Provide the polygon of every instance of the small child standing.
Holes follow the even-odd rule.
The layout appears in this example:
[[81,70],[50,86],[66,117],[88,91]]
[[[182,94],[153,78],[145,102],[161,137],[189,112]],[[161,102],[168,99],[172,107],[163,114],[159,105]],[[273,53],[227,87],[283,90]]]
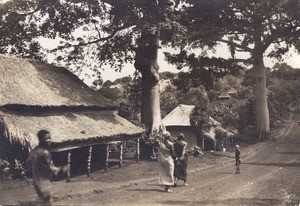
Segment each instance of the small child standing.
[[239,145],[235,145],[236,149],[235,153],[236,165],[236,174],[240,174],[240,167],[241,161],[240,157],[241,153],[239,147]]

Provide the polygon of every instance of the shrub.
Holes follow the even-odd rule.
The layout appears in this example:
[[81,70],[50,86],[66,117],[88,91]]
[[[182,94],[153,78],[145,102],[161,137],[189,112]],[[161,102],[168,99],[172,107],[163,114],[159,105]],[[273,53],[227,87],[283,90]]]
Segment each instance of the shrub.
[[0,158],[0,179],[2,179],[5,177],[16,179],[22,179],[26,178],[26,170],[24,164],[21,160],[14,159],[13,161],[1,160]]
[[23,162],[19,160],[15,159],[14,162],[14,167],[12,171],[11,170],[12,174],[12,178],[17,179],[22,179],[26,178],[26,170]]
[[3,176],[8,176],[9,178],[10,174],[10,163],[6,160],[4,160],[0,159],[0,180],[1,180],[5,177]]
[[194,145],[190,150],[187,150],[187,154],[194,157],[200,157],[198,156],[203,155],[202,148],[201,148],[198,146]]

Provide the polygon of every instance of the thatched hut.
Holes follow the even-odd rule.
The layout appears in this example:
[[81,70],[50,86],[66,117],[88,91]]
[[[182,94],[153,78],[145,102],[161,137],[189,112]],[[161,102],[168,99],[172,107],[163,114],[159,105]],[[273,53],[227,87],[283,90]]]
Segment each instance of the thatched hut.
[[223,129],[220,123],[211,117],[209,117],[209,124],[210,128],[206,131],[204,133],[204,137],[206,138],[198,139],[191,126],[190,121],[190,115],[195,107],[194,105],[188,105],[180,104],[173,110],[163,119],[163,123],[166,128],[171,134],[171,135],[175,137],[180,133],[181,133],[185,134],[187,143],[188,143],[188,147],[190,148],[194,145],[202,145],[203,149],[209,150],[214,149],[215,151],[217,142],[216,135],[216,128],[220,129],[222,128]]
[[166,128],[171,134],[172,136],[177,137],[179,133],[183,133],[185,135],[187,143],[189,148],[193,146],[193,145],[197,145],[197,138],[192,129],[190,122],[190,115],[195,106],[194,105],[190,105],[180,104],[166,116],[163,119],[163,124]]
[[[83,148],[88,153],[87,158],[88,165],[93,161],[92,154],[97,152],[97,150],[105,150],[104,154],[108,155],[108,145],[112,143],[119,143],[127,140],[136,139],[143,133],[142,129],[134,125],[116,114],[117,107],[109,101],[83,83],[78,77],[66,69],[54,66],[37,61],[27,60],[1,55],[0,56],[0,157],[10,155],[12,150],[16,156],[16,152],[27,151],[36,146],[38,142],[36,135],[40,129],[46,129],[50,131],[52,136],[52,152],[61,152],[65,151],[67,160],[71,163],[73,157],[72,152],[79,148]],[[103,159],[105,159],[107,164],[108,156]]]
[[226,92],[222,92],[218,97],[218,99],[223,100],[231,99],[231,96]]

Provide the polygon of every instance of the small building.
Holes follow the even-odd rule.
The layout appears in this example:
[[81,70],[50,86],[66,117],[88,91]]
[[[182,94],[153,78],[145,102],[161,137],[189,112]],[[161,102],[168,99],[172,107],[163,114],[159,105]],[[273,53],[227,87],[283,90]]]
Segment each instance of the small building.
[[218,97],[219,100],[224,100],[231,99],[231,96],[226,92],[222,92]]
[[188,143],[188,148],[190,148],[194,145],[200,145],[206,150],[215,150],[216,148],[216,137],[215,128],[222,128],[220,122],[217,121],[211,117],[209,117],[209,123],[210,127],[208,131],[204,132],[205,136],[205,138],[199,139],[197,137],[195,133],[194,133],[190,123],[190,115],[192,111],[195,107],[194,105],[188,105],[180,104],[173,110],[164,118],[163,119],[163,124],[166,128],[171,134],[172,136],[176,137],[179,133],[183,133],[185,135],[187,143]]
[[196,136],[193,132],[190,122],[190,115],[195,106],[193,105],[188,105],[180,104],[166,116],[162,119],[163,124],[166,128],[171,134],[172,136],[177,137],[179,133],[183,133],[185,135],[187,143],[188,143],[188,148],[190,148],[194,145],[197,145],[197,140]]
[[[52,138],[51,150],[54,156],[59,155],[58,160],[71,165],[71,173],[80,163],[89,176],[90,169],[97,166],[96,164],[104,164],[107,170],[109,158],[109,144],[117,144],[120,148],[120,166],[122,163],[122,142],[129,140],[137,140],[144,131],[116,114],[118,107],[109,101],[83,83],[78,77],[66,69],[43,63],[38,61],[26,60],[8,56],[0,55],[0,158],[6,157],[23,158],[27,157],[29,151],[38,144],[37,133],[40,129],[46,129],[50,131]],[[139,153],[139,147],[137,147],[137,153]]]

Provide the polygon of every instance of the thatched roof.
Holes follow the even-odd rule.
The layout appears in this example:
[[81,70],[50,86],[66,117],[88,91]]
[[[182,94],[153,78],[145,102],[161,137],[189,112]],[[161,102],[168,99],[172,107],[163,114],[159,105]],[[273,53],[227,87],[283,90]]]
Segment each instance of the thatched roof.
[[193,105],[187,105],[181,104],[178,106],[173,110],[162,120],[165,127],[166,126],[191,126],[190,121],[190,115],[195,106]]
[[98,93],[92,90],[86,85],[75,75],[66,69],[47,64],[37,61],[20,59],[8,56],[0,55],[0,106],[7,105],[27,105],[50,106],[95,106],[104,107],[111,106],[110,102]]
[[229,95],[237,94],[237,90],[234,88],[230,88],[227,92],[228,96]]
[[37,61],[25,60],[8,56],[0,55],[0,126],[4,128],[4,135],[0,134],[6,138],[11,142],[18,142],[27,148],[32,148],[37,145],[38,141],[36,135],[39,130],[44,129],[49,130],[52,136],[53,146],[60,149],[111,142],[111,141],[131,139],[140,136],[143,130],[126,120],[115,114],[116,106],[86,85],[76,76],[66,69],[57,67]]
[[230,99],[231,97],[228,93],[224,92],[222,92],[218,97],[218,99]]
[[83,146],[98,143],[106,143],[111,141],[132,139],[132,138],[140,136],[143,130],[117,115],[112,111],[86,111],[74,113],[70,112],[66,113],[50,113],[37,116],[36,115],[7,113],[1,112],[0,117],[0,125],[4,126],[5,130],[5,137],[12,142],[18,142],[27,148],[32,148],[38,144],[37,133],[40,129],[46,129],[50,131],[53,143],[53,147],[66,148],[74,146]]
[[[168,127],[169,126],[191,126],[190,121],[190,115],[192,111],[195,107],[194,105],[188,105],[180,104],[173,110],[162,120],[164,125],[164,126]],[[209,117],[209,124],[213,126],[220,126],[221,124],[217,121],[211,117]]]

